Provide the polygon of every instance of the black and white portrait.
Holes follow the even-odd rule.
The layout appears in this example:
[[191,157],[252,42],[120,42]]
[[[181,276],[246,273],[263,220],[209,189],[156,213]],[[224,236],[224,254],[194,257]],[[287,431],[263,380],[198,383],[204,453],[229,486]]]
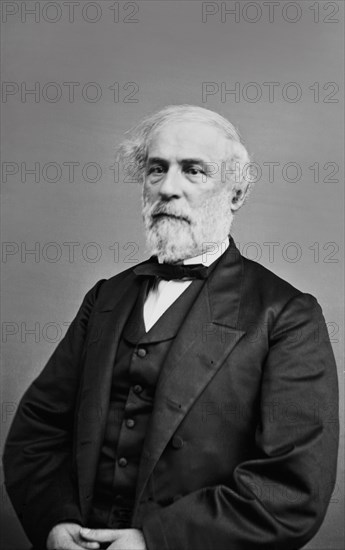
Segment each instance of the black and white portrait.
[[301,1],[99,0],[35,1],[2,1],[1,16],[3,54],[1,92],[2,122],[2,343],[3,355],[1,408],[3,473],[1,507],[1,547],[5,550],[341,550],[344,546],[343,338],[344,328],[343,46],[344,8],[342,1]]

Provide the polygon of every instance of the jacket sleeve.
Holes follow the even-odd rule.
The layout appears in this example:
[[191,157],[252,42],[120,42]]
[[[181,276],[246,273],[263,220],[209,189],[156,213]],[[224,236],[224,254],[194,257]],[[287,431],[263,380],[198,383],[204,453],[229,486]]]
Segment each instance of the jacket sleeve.
[[33,382],[21,400],[7,439],[3,458],[6,489],[17,514],[30,541],[38,548],[45,548],[46,539],[52,527],[61,521],[73,521],[82,524],[75,484],[72,478],[72,455],[74,411],[79,385],[81,361],[89,317],[96,299],[99,288],[103,281],[99,281],[86,295],[78,312],[67,332],[38,378]]
[[148,509],[142,520],[144,536],[149,550],[256,550],[289,550],[300,548],[311,539],[319,528],[326,512],[335,481],[338,443],[338,399],[336,366],[321,308],[311,295],[301,294],[289,301],[278,316],[270,333],[269,351],[263,364],[260,398],[260,412],[255,431],[256,454],[235,468],[230,481],[221,485],[206,487],[183,496],[168,506]]

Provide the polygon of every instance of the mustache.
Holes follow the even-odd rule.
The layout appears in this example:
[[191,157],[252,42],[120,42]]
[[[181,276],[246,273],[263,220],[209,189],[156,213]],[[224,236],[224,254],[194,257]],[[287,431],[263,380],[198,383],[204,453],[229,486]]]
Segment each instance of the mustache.
[[192,220],[189,214],[185,210],[181,209],[177,209],[167,205],[163,203],[153,204],[149,213],[151,220],[157,220],[161,218],[166,217],[184,221],[190,224]]

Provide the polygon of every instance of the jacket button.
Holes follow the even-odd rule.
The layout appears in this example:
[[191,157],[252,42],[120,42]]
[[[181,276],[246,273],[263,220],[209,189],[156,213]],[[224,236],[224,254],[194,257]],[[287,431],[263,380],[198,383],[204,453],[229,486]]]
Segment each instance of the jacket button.
[[126,467],[128,463],[127,459],[123,457],[121,457],[120,459],[119,457],[118,463],[120,467]]
[[179,436],[174,436],[172,439],[172,447],[175,449],[179,449],[183,447],[184,443],[183,439]]
[[137,351],[137,355],[142,358],[146,356],[147,352],[144,348],[139,348]]
[[130,418],[126,420],[126,426],[129,428],[133,428],[135,425],[135,421],[132,419]]
[[137,394],[141,393],[143,389],[141,385],[137,384],[133,386],[133,392]]

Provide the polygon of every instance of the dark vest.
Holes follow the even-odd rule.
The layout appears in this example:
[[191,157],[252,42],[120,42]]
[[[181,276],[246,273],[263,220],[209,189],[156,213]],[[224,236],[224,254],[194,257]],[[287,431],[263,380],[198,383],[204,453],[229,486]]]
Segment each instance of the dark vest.
[[164,313],[148,332],[144,330],[143,307],[149,282],[144,280],[134,307],[125,325],[115,359],[109,407],[104,439],[101,451],[96,478],[92,511],[88,523],[89,527],[120,528],[129,528],[133,509],[137,477],[140,459],[149,419],[153,408],[155,389],[161,367],[172,343],[184,319],[204,284],[202,280],[194,280],[190,285]]

